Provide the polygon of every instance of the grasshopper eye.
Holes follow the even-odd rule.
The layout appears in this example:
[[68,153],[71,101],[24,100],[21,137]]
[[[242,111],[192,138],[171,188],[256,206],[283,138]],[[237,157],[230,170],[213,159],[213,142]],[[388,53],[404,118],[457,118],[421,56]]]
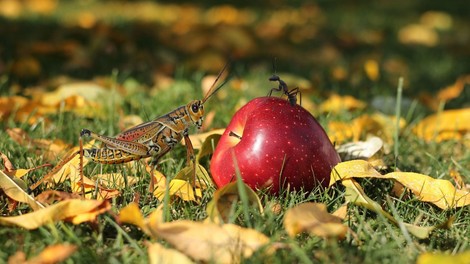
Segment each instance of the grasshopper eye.
[[197,104],[193,104],[191,107],[192,112],[197,113],[199,109],[199,105]]

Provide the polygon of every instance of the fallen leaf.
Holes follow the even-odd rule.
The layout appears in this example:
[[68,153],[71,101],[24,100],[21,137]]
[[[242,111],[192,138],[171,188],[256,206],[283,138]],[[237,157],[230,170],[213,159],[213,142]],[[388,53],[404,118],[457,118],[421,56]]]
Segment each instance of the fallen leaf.
[[367,209],[383,216],[398,227],[401,224],[405,227],[408,232],[421,239],[429,237],[430,233],[437,228],[441,228],[444,226],[443,224],[434,226],[427,227],[423,227],[406,223],[402,223],[398,221],[391,215],[382,209],[380,205],[376,202],[369,198],[365,193],[360,185],[352,179],[344,180],[343,179],[342,183],[346,188],[345,197],[346,201],[363,207]]
[[208,222],[197,222],[186,220],[178,220],[178,221],[162,223],[157,226],[156,234],[180,251],[185,253],[188,256],[197,261],[208,262],[215,261],[218,263],[239,263],[241,259],[250,257],[258,248],[269,244],[269,238],[255,230],[246,228],[231,224],[220,225]]
[[327,212],[326,205],[319,203],[303,203],[297,205],[286,212],[284,219],[284,227],[289,236],[293,237],[302,232],[306,231],[314,235],[326,238],[336,238],[343,239],[348,231],[348,227],[342,224],[342,219]]
[[148,249],[149,263],[152,264],[171,264],[175,263],[182,264],[190,264],[194,263],[192,260],[182,253],[176,250],[172,249],[166,248],[159,243],[150,243],[147,245]]
[[458,170],[454,169],[450,169],[449,172],[449,176],[455,181],[457,188],[461,190],[470,191],[470,189],[468,189],[464,181],[462,176],[459,172]]
[[441,252],[426,252],[419,255],[416,261],[416,264],[440,264],[444,263],[461,264],[468,264],[469,262],[470,256],[470,252],[468,249],[467,251],[452,255],[447,253]]
[[319,109],[321,112],[332,113],[339,113],[343,111],[349,111],[358,110],[362,109],[366,107],[365,103],[349,95],[341,96],[337,94],[333,94],[330,96],[321,105],[320,103]]
[[120,210],[118,218],[120,223],[125,223],[134,225],[138,227],[145,233],[149,235],[151,234],[147,227],[147,225],[143,216],[139,208],[137,203],[132,202],[125,207]]
[[12,178],[4,173],[3,171],[0,171],[0,187],[7,196],[15,201],[27,203],[34,210],[38,210],[44,208],[42,204],[38,202],[31,196],[20,186],[26,187],[26,184],[20,179],[16,178]]
[[16,226],[31,230],[36,229],[43,225],[63,220],[71,221],[74,224],[78,224],[87,221],[92,221],[99,215],[109,210],[112,207],[108,201],[86,200],[72,199],[63,201],[45,208],[40,209],[34,212],[17,216],[5,217],[0,217],[0,225]]
[[393,172],[385,175],[383,177],[395,179],[413,192],[419,200],[432,203],[440,208],[445,210],[470,205],[470,191],[459,190],[454,187],[450,181],[441,179],[435,179],[423,174],[408,172]]
[[[223,129],[217,129],[213,130],[203,133],[197,134],[193,134],[189,136],[190,139],[194,149],[201,149],[202,146],[205,141],[206,143],[206,139],[211,136],[214,135],[221,135],[224,133],[225,129],[221,128]],[[183,140],[182,142],[183,146],[185,144]]]
[[446,110],[427,117],[420,122],[413,128],[413,132],[419,137],[427,141],[434,141],[439,142],[452,139],[459,140],[463,139],[465,135],[470,134],[470,108],[463,108],[465,109]]
[[440,90],[437,95],[436,98],[439,102],[442,101],[447,101],[451,100],[460,96],[463,91],[465,87],[465,85],[470,83],[470,75],[465,75],[459,77],[454,84],[448,86]]
[[[191,183],[186,180],[174,179],[169,182],[169,188],[168,193],[170,197],[176,196],[180,198],[184,201],[198,201],[202,197],[201,188],[195,188]],[[164,198],[166,190],[161,188],[157,188],[154,192],[154,196],[161,202]]]
[[378,80],[380,76],[380,72],[379,65],[377,61],[378,60],[370,59],[364,63],[364,70],[368,78],[373,81],[377,81]]
[[40,254],[34,257],[29,259],[27,263],[56,263],[64,261],[77,251],[78,247],[79,246],[67,244],[54,244],[56,245],[51,245],[46,247]]
[[43,204],[51,205],[55,202],[60,201],[72,199],[81,199],[81,196],[76,194],[61,191],[55,190],[46,190],[35,197],[37,201]]
[[120,194],[120,190],[106,188],[101,185],[97,182],[93,181],[85,176],[83,176],[83,183],[84,191],[82,188],[82,180],[78,172],[70,175],[72,193],[78,194],[82,194],[83,190],[85,193],[85,197],[83,198],[90,199],[106,200],[117,196]]
[[[362,138],[366,138],[370,136],[375,136],[380,138],[387,144],[392,144],[396,123],[396,118],[393,116],[389,116],[377,113],[370,115],[362,115],[349,122],[343,122],[333,121],[329,122],[327,128],[330,141],[339,144],[348,140],[358,141]],[[402,117],[399,122],[400,129],[404,128],[406,122]]]
[[[207,204],[206,210],[209,220],[215,223],[225,223],[229,222],[230,218],[230,214],[233,206],[236,202],[240,200],[239,194],[239,190],[237,182],[232,182],[219,189],[214,192],[212,200]],[[260,199],[256,193],[249,187],[248,187],[244,182],[242,186],[243,186],[247,195],[250,206],[258,208],[261,213],[263,213],[263,208]]]
[[398,33],[398,38],[401,43],[406,44],[417,44],[426,46],[431,47],[436,46],[439,42],[439,37],[436,31],[431,28],[425,26],[420,24],[410,24],[400,29]]
[[367,160],[377,153],[382,148],[384,143],[380,138],[374,136],[364,141],[360,141],[343,144],[337,147],[336,149],[341,158],[342,161],[358,159],[363,159]]
[[213,153],[217,144],[221,137],[221,134],[211,134],[205,139],[200,148],[196,157],[196,162],[198,162],[201,160],[200,159]]
[[342,205],[335,211],[332,214],[332,215],[337,217],[341,219],[341,220],[345,220],[347,216],[348,202],[347,202]]
[[34,151],[37,154],[42,156],[45,160],[50,161],[55,160],[58,155],[62,154],[69,149],[70,149],[70,145],[66,144],[64,141],[57,139],[53,140],[43,139],[34,139],[30,138],[28,134],[23,130],[19,128],[12,128],[6,130],[10,137],[20,145],[25,146],[29,149]]
[[337,181],[343,181],[355,178],[374,178],[391,179],[395,180],[413,192],[419,200],[432,203],[442,209],[446,210],[458,207],[462,207],[470,204],[470,192],[463,190],[456,189],[449,180],[435,179],[426,175],[410,172],[393,172],[383,175],[376,171],[369,162],[362,160],[354,160],[339,163],[332,170],[330,178],[330,186],[334,184]]

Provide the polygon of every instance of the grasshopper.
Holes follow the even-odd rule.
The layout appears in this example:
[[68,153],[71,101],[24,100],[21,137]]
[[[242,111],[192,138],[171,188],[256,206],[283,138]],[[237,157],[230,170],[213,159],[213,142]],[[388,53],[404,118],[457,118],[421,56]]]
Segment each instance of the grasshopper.
[[[191,159],[195,167],[193,147],[189,137],[189,129],[191,125],[195,125],[199,129],[202,125],[204,114],[204,103],[223,86],[225,82],[215,88],[218,81],[227,67],[226,64],[202,100],[194,100],[185,105],[181,106],[166,114],[153,120],[136,126],[124,131],[113,137],[98,134],[88,129],[83,129],[80,133],[80,150],[75,152],[66,159],[61,162],[50,172],[29,188],[33,190],[43,182],[48,179],[76,155],[80,155],[80,174],[83,175],[82,166],[83,156],[97,163],[106,164],[119,164],[150,157],[152,158],[152,165],[156,166],[160,158],[170,151],[184,138],[187,151],[187,161],[189,166]],[[99,148],[82,149],[82,138],[86,136],[102,142],[104,144]],[[154,179],[152,175],[150,188],[153,192]]]

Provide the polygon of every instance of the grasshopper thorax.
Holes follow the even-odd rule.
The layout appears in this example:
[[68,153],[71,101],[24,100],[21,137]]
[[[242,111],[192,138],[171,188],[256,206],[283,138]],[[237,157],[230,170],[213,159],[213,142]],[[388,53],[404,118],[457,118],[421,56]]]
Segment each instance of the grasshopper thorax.
[[194,100],[189,103],[186,106],[187,113],[188,113],[191,120],[195,125],[198,129],[202,126],[204,111],[203,104],[201,100]]

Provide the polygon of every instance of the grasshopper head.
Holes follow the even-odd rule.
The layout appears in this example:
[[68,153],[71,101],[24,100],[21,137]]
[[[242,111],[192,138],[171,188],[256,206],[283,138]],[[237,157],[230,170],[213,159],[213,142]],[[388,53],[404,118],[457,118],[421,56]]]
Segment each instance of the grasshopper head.
[[193,100],[193,101],[186,105],[187,111],[189,114],[191,120],[196,126],[199,129],[202,125],[204,113],[203,102],[200,100]]

